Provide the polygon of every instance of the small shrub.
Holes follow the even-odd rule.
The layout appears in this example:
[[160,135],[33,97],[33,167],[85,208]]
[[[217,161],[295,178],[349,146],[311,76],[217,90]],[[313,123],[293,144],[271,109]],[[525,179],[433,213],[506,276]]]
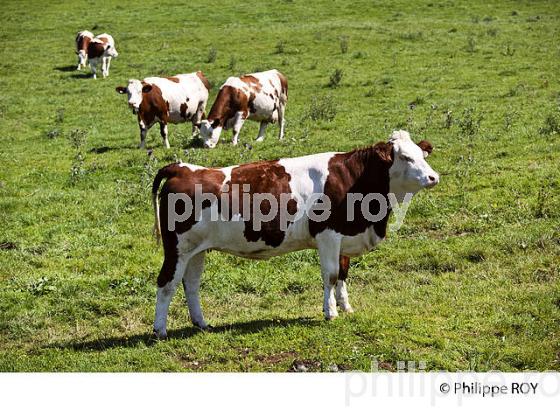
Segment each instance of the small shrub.
[[365,52],[359,51],[352,53],[352,58],[357,59],[365,58],[367,56]]
[[476,52],[476,42],[474,38],[475,37],[469,37],[467,41],[467,44],[466,49],[469,53],[473,53]]
[[279,41],[278,41],[275,47],[275,54],[283,54],[285,51],[285,42],[281,40]]
[[234,71],[236,67],[237,63],[236,57],[233,55],[231,55],[230,60],[228,65],[228,69],[231,71]]
[[511,109],[511,107],[508,109],[504,115],[504,128],[506,131],[510,131],[513,125],[514,121],[517,116],[517,112]]
[[449,129],[451,128],[454,122],[453,113],[451,110],[446,110],[444,114],[444,125],[443,123],[444,128]]
[[213,63],[216,61],[217,55],[217,50],[213,47],[209,49],[208,55],[206,61],[208,63]]
[[489,28],[487,31],[487,35],[492,37],[496,37],[496,36],[498,33],[498,29],[494,28]]
[[42,277],[37,280],[29,282],[26,287],[27,292],[35,296],[41,296],[52,292],[57,290],[57,288],[48,277]]
[[512,56],[515,54],[515,48],[511,45],[509,44],[508,43],[502,52],[502,55],[511,57]]
[[483,116],[474,109],[469,107],[463,111],[463,116],[456,121],[462,133],[467,136],[471,137],[478,133]]
[[318,63],[316,60],[312,62],[309,68],[311,70],[315,70],[317,67]]
[[343,77],[343,70],[337,68],[331,75],[329,79],[328,87],[331,88],[337,88],[339,85]]
[[85,155],[84,153],[87,140],[87,131],[79,129],[76,129],[71,131],[68,138],[71,145],[74,150],[74,155],[70,171],[70,183],[73,185],[79,181],[83,176],[86,172],[84,165],[85,161]]
[[307,115],[311,120],[315,121],[319,120],[332,121],[336,117],[337,111],[333,98],[329,95],[323,97],[319,97],[315,96],[311,101],[310,107]]
[[339,40],[340,42],[340,49],[342,54],[346,54],[348,51],[349,41],[347,36],[341,36]]
[[545,119],[543,127],[539,128],[539,133],[543,135],[549,135],[560,134],[560,111],[557,110],[556,112],[549,113]]

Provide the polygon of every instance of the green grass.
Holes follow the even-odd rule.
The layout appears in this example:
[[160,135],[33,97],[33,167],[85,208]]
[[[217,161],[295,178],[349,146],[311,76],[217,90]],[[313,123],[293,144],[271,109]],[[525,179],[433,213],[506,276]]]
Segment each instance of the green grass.
[[[162,1],[123,6],[117,1],[77,2],[3,1],[0,51],[0,371],[287,371],[296,362],[306,362],[312,370],[326,370],[333,363],[346,370],[368,370],[374,358],[394,369],[398,360],[425,361],[428,370],[560,370],[560,110],[559,56],[560,6],[557,2],[449,1],[358,2],[293,0],[272,2],[192,1],[188,6]],[[439,187],[416,196],[402,228],[372,253],[352,260],[349,282],[350,300],[357,312],[326,324],[321,316],[322,295],[318,261],[315,251],[298,252],[268,261],[249,261],[214,252],[209,255],[202,285],[202,303],[208,320],[218,330],[202,334],[191,327],[181,290],[173,300],[170,312],[169,340],[157,342],[150,338],[155,300],[155,282],[163,257],[151,236],[152,218],[149,189],[154,170],[176,159],[211,166],[353,148],[386,139],[392,129],[403,127],[436,146],[429,163],[442,175]],[[189,125],[170,126],[171,151],[163,150],[157,128],[147,137],[154,156],[135,148],[139,140],[136,120],[114,88],[130,79],[203,70],[213,84],[211,103],[220,84],[230,75],[277,67],[290,81],[286,139],[279,143],[273,126],[264,143],[254,143],[259,124],[246,123],[238,147],[230,146],[231,135],[213,151],[190,148]],[[120,57],[113,61],[110,78],[94,81],[74,70],[73,36],[80,28],[113,34]],[[328,86],[337,68],[343,76],[335,86]]]

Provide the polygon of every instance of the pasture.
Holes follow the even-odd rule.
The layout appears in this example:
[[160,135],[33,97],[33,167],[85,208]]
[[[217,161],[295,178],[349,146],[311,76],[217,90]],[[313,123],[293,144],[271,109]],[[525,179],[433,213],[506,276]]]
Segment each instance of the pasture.
[[[548,1],[310,1],[240,2],[235,1],[143,2],[132,5],[103,0],[96,2],[4,1],[2,11],[0,84],[0,371],[286,371],[304,366],[310,371],[369,370],[374,358],[386,370],[396,370],[397,361],[425,362],[426,370],[560,370],[560,47],[560,3]],[[266,261],[250,261],[211,251],[201,286],[202,306],[214,332],[201,332],[191,326],[181,288],[174,297],[169,314],[169,340],[157,341],[151,338],[157,277],[163,257],[151,235],[153,220],[149,190],[156,169],[178,159],[205,166],[225,166],[243,162],[331,151],[345,151],[386,139],[393,129],[408,129],[416,141],[426,137],[436,147],[428,162],[442,175],[438,187],[415,196],[402,227],[373,252],[351,261],[348,287],[355,313],[325,323],[322,314],[322,287],[316,251],[304,251]],[[133,78],[203,71],[213,85],[207,110],[226,77],[277,67],[289,78],[286,137],[279,143],[275,124],[269,127],[264,142],[255,144],[259,124],[247,121],[234,148],[228,132],[214,150],[203,150],[191,142],[190,124],[169,125],[171,150],[163,149],[157,126],[148,133],[149,152],[137,149],[139,134],[136,120],[115,88]],[[91,80],[89,69],[75,72],[74,35],[82,29],[113,34],[120,56],[112,61],[110,78]]]

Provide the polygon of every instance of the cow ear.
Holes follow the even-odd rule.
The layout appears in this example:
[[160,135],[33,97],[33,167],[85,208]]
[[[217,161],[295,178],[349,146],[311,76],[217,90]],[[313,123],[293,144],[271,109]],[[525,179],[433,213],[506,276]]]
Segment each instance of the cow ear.
[[417,145],[422,149],[424,157],[425,158],[432,153],[433,148],[432,144],[428,141],[427,140],[423,140],[419,142],[418,143]]
[[212,128],[216,128],[218,127],[220,123],[219,119],[215,119],[212,123]]
[[123,94],[127,92],[127,91],[126,87],[121,86],[117,86],[119,87],[116,87],[116,91],[121,94]]
[[144,93],[149,93],[152,89],[152,85],[148,84],[147,84],[143,86],[142,91]]
[[376,154],[376,156],[384,162],[389,163],[387,164],[392,164],[393,158],[392,159],[393,148],[393,144],[391,143],[379,142],[374,146],[374,150]]

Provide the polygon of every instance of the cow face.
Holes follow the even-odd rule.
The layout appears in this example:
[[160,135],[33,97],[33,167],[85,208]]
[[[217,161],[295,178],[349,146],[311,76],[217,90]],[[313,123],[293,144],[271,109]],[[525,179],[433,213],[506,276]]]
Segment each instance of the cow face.
[[217,145],[222,129],[220,125],[218,120],[216,120],[211,123],[207,120],[203,120],[200,124],[200,135],[206,148],[213,148]]
[[140,81],[132,79],[129,82],[127,87],[120,86],[116,88],[116,91],[121,94],[127,94],[128,98],[128,105],[132,110],[134,114],[138,113],[143,98],[142,93],[144,87]]
[[118,53],[115,47],[108,44],[105,50],[105,55],[110,57],[114,57],[114,58],[118,57]]
[[404,194],[407,193],[415,193],[424,188],[430,188],[436,185],[439,181],[439,176],[430,166],[425,159],[432,151],[432,145],[427,141],[422,141],[416,144],[412,141],[408,132],[400,130],[393,133],[389,140],[393,145],[393,161],[389,171],[391,192]]

